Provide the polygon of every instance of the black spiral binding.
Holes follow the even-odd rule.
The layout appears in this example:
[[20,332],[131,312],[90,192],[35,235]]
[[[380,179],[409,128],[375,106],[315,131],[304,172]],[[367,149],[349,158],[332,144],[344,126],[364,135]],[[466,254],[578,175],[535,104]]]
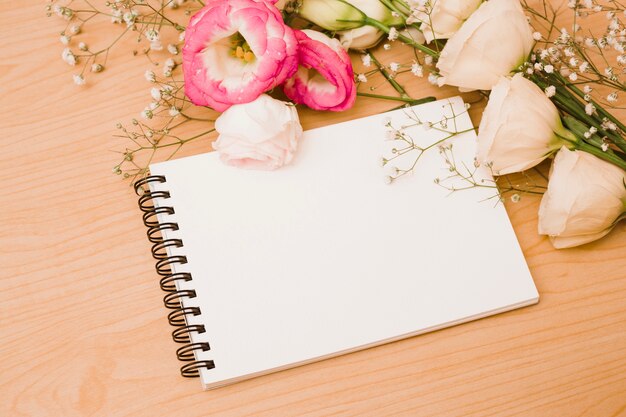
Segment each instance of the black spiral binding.
[[171,310],[168,316],[168,321],[175,329],[172,334],[174,341],[184,345],[177,350],[177,356],[180,361],[187,362],[181,368],[181,374],[185,377],[198,377],[200,368],[212,369],[216,366],[212,360],[195,360],[194,351],[200,351],[204,352],[210,350],[210,345],[205,342],[191,343],[190,333],[202,334],[206,332],[204,325],[189,325],[185,319],[189,316],[197,316],[201,314],[200,307],[185,306],[181,305],[181,297],[192,299],[196,297],[195,290],[177,290],[176,281],[192,281],[191,273],[184,272],[173,272],[171,268],[173,264],[186,264],[188,259],[184,256],[169,256],[168,248],[183,248],[183,241],[179,239],[165,239],[161,232],[165,230],[178,231],[178,224],[174,222],[159,223],[157,216],[160,214],[171,215],[175,213],[174,207],[161,206],[157,207],[154,203],[155,199],[170,199],[170,193],[166,191],[152,191],[148,188],[150,183],[166,183],[166,177],[158,175],[152,175],[136,181],[134,185],[135,192],[139,197],[139,207],[143,214],[143,221],[148,229],[147,234],[149,240],[153,245],[151,250],[153,257],[157,260],[156,265],[157,274],[161,276],[160,287],[165,292],[164,301],[165,307]]

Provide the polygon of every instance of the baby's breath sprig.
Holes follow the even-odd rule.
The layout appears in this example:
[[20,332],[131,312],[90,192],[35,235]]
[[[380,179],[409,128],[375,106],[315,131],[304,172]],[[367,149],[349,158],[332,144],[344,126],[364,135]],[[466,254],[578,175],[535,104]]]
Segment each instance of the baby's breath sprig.
[[[145,78],[153,86],[150,90],[151,101],[141,113],[141,119],[132,119],[130,127],[126,127],[122,123],[118,123],[117,127],[120,133],[116,137],[123,138],[131,142],[131,146],[122,151],[122,159],[113,169],[114,173],[126,179],[136,180],[148,174],[148,167],[158,153],[165,154],[163,158],[158,158],[168,160],[175,156],[182,147],[190,142],[203,138],[207,138],[215,131],[213,119],[206,117],[206,108],[194,106],[184,95],[184,84],[182,79],[177,79],[171,74],[161,77],[156,75],[151,69],[145,72]],[[195,132],[186,135],[180,132]]]
[[[387,130],[387,140],[392,141],[394,145],[390,152],[391,155],[384,156],[381,160],[381,165],[387,168],[389,175],[385,176],[385,183],[391,183],[408,174],[412,173],[420,160],[424,154],[433,149],[439,148],[454,137],[470,131],[474,131],[476,128],[463,129],[459,129],[457,122],[457,118],[463,114],[466,114],[469,108],[469,104],[466,104],[465,109],[462,113],[457,113],[451,104],[446,105],[450,111],[450,116],[443,115],[440,120],[432,121],[422,120],[412,108],[407,108],[405,112],[409,122],[397,127],[390,121],[386,122],[385,126]],[[444,134],[434,142],[426,144],[420,144],[407,130],[418,126],[425,130],[435,130]],[[409,164],[404,162],[400,166],[395,162],[400,160],[405,161],[409,160]]]
[[[71,66],[80,66],[81,70],[73,75],[74,82],[79,85],[85,84],[87,73],[102,73],[106,68],[110,52],[124,38],[131,34],[135,34],[138,43],[143,45],[142,53],[152,62],[151,53],[164,50],[162,40],[168,38],[172,40],[165,49],[172,55],[178,55],[184,38],[185,25],[178,23],[176,10],[184,6],[184,13],[187,16],[202,6],[202,1],[198,0],[110,0],[105,2],[103,6],[94,6],[90,0],[53,0],[46,7],[48,16],[57,16],[65,20],[65,26],[60,35],[60,41],[65,47],[62,52],[62,59]],[[82,41],[80,35],[84,34],[89,24],[97,18],[108,20],[114,25],[121,26],[119,30],[107,31],[107,41],[103,47],[94,48]],[[137,51],[132,52],[136,55]]]
[[[566,79],[568,84],[586,91],[584,96],[589,104],[593,101],[596,108],[600,106],[613,109],[624,108],[623,98],[626,92],[626,26],[624,21],[626,14],[626,4],[616,0],[569,0],[567,4],[568,11],[573,15],[573,24],[569,27],[558,27],[558,20],[566,13],[561,10],[554,10],[548,0],[543,0],[543,8],[530,5],[528,0],[522,0],[523,5],[530,16],[533,26],[542,30],[534,35],[539,47],[533,57],[534,68],[527,70],[560,75]],[[588,24],[589,17],[594,15],[602,16],[607,23],[605,27]]]
[[494,194],[484,200],[495,200],[496,204],[508,198],[515,203],[519,202],[524,195],[542,195],[547,188],[547,178],[536,168],[516,174],[496,177],[490,164],[485,166],[492,173],[489,178],[478,174],[481,165],[476,159],[470,167],[465,162],[457,163],[453,151],[453,144],[449,143],[438,146],[439,153],[443,158],[448,169],[449,175],[435,178],[434,183],[444,188],[452,193],[477,188],[492,189]]

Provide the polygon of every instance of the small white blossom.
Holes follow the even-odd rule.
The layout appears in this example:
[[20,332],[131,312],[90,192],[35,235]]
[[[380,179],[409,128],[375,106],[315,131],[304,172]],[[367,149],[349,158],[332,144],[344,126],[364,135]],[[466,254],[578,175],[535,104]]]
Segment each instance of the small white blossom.
[[81,86],[85,84],[86,82],[83,76],[81,75],[75,75],[77,74],[73,75],[73,80],[75,84]]
[[385,176],[384,179],[385,184],[389,185],[390,184],[393,182],[393,178],[390,176]]
[[357,79],[359,82],[366,83],[368,80],[366,75],[362,73],[361,73],[357,75]]
[[430,73],[428,77],[428,82],[433,85],[438,85],[438,78],[440,77],[433,73]]
[[602,151],[606,152],[607,151],[609,147],[608,143],[603,143],[601,146]]
[[92,63],[91,70],[92,72],[97,73],[102,72],[104,68],[103,65],[102,65],[98,63],[94,63],[93,65]]
[[146,70],[144,74],[144,78],[145,77],[147,81],[154,83],[156,81],[156,77],[155,73],[151,70]]
[[594,105],[591,103],[587,103],[585,107],[585,113],[588,115],[593,115],[596,109]]
[[399,70],[400,66],[401,65],[395,62],[391,62],[389,65],[390,70],[393,72],[397,72]]
[[569,75],[569,80],[573,82],[577,80],[578,76],[577,73],[573,72],[570,74]]
[[87,45],[83,42],[80,42],[78,46],[78,48],[82,51],[87,51],[88,49]]
[[69,29],[70,33],[74,35],[79,34],[81,30],[81,26],[77,24],[73,25],[71,25]]
[[517,203],[521,200],[521,196],[517,193],[516,193],[511,196],[511,200],[513,203]]
[[610,93],[607,97],[607,101],[612,102],[616,102],[618,100],[618,96],[617,92],[612,92],[614,93]]
[[155,87],[150,90],[151,97],[156,101],[162,100],[161,99],[162,97],[161,92],[159,88],[158,88]]
[[170,116],[174,117],[180,114],[180,110],[174,106],[172,106],[169,110],[168,112]]
[[411,70],[412,74],[418,77],[423,77],[423,67],[416,62],[414,62],[411,67]]
[[593,91],[592,87],[588,86],[590,85],[585,85],[583,88],[583,92],[587,94],[591,93]]
[[122,23],[122,14],[121,10],[117,9],[115,9],[111,11],[111,22],[115,24]]
[[389,50],[391,49],[391,45],[386,43],[386,44],[383,45],[384,50]]
[[540,32],[534,32],[533,35],[533,39],[536,41],[540,41],[542,38],[542,36]]
[[75,56],[71,51],[69,48],[65,48],[62,52],[61,56],[62,56],[63,61],[72,66],[76,66],[77,60]]
[[397,39],[398,37],[398,32],[396,28],[395,27],[391,27],[390,31],[389,29],[388,39],[391,41],[393,41]]
[[588,71],[589,67],[589,63],[585,61],[579,67],[579,71],[582,73],[584,73]]
[[552,97],[556,94],[556,90],[555,86],[549,86],[544,90],[547,97]]
[[185,31],[184,31],[180,33],[178,38],[179,40],[179,42],[183,42],[185,39]]
[[70,41],[70,37],[69,37],[65,35],[61,35],[59,39],[62,44],[64,45],[68,45]]
[[433,57],[429,55],[427,55],[424,59],[425,64],[428,65],[432,65],[433,61]]
[[172,54],[173,55],[178,55],[179,51],[178,47],[177,46],[173,44],[169,44],[167,47],[168,52]]
[[551,65],[549,64],[544,66],[544,71],[549,74],[553,73],[554,71],[554,67]]
[[370,67],[371,65],[371,56],[368,54],[364,54],[361,56],[361,60],[362,62],[365,67]]

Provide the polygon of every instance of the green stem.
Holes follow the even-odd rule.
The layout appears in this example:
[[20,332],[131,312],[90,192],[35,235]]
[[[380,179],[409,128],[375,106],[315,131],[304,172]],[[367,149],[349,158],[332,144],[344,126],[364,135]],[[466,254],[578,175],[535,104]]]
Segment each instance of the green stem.
[[419,99],[415,99],[408,97],[397,97],[382,95],[361,92],[357,92],[358,97],[359,96],[371,98],[381,99],[393,101],[398,101],[412,105],[415,105],[433,101],[437,101],[435,97],[427,97]]
[[384,67],[376,58],[370,50],[365,51],[370,55],[372,61],[376,66],[381,73],[385,78],[400,95],[401,93],[401,97],[405,99],[410,99],[410,97],[407,93],[405,89],[388,73]]
[[601,159],[611,163],[617,166],[626,171],[626,162],[617,156],[613,154],[605,152],[583,141],[576,144],[576,148],[582,151],[587,152]]
[[[439,53],[421,44],[416,42],[410,38],[398,33],[398,39],[404,43],[417,49],[435,58],[439,58]],[[371,18],[365,15],[362,22],[365,25],[371,26],[376,28],[388,34],[391,29],[390,27],[377,20]]]

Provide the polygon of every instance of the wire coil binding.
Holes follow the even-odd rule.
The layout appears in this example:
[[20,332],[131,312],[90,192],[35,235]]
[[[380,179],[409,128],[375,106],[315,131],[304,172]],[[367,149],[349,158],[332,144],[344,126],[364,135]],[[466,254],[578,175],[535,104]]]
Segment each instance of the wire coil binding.
[[183,241],[179,239],[165,239],[161,233],[165,230],[176,231],[180,228],[176,222],[165,222],[161,223],[157,220],[159,215],[171,215],[175,213],[174,207],[161,205],[157,207],[154,203],[156,199],[169,199],[171,194],[167,191],[152,191],[148,188],[150,183],[166,183],[166,178],[161,175],[151,175],[134,182],[134,189],[139,198],[138,205],[143,214],[143,222],[148,229],[147,234],[148,239],[153,245],[151,249],[152,255],[156,262],[156,271],[160,278],[160,287],[166,294],[163,299],[165,307],[171,310],[168,316],[168,322],[175,327],[172,336],[175,342],[183,344],[177,351],[177,356],[180,361],[187,362],[181,368],[181,375],[185,377],[198,377],[201,369],[214,369],[215,363],[211,360],[195,360],[194,352],[203,352],[211,350],[208,342],[191,342],[190,333],[202,334],[206,332],[205,325],[187,324],[187,317],[202,315],[199,307],[182,305],[181,298],[193,299],[197,296],[194,290],[178,290],[175,282],[188,282],[194,280],[189,272],[174,272],[171,266],[175,264],[182,265],[187,263],[187,257],[178,255],[172,257],[168,253],[168,248],[183,248]]

